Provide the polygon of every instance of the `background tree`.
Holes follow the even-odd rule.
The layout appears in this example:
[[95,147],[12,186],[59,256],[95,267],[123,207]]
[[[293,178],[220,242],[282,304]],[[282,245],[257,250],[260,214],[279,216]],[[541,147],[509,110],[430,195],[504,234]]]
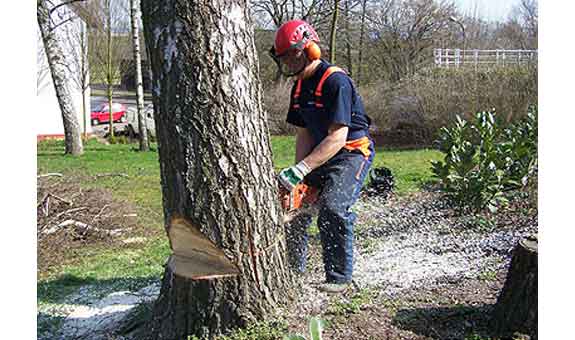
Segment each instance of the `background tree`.
[[[284,300],[292,282],[285,256],[285,242],[277,195],[277,184],[273,171],[266,114],[262,107],[252,23],[245,1],[200,1],[174,0],[162,2],[143,0],[142,10],[146,44],[149,50],[153,76],[152,87],[161,171],[164,213],[167,233],[174,252],[164,273],[160,295],[155,305],[147,336],[152,339],[184,339],[191,335],[210,338],[226,330],[263,318]],[[209,260],[210,266],[202,266],[199,254],[205,254],[208,247],[218,260]],[[187,262],[195,265],[187,267],[178,261],[177,250],[187,252]],[[183,246],[178,241],[188,236],[197,241]],[[187,270],[186,278],[174,272]]]
[[361,6],[360,23],[359,49],[358,53],[357,76],[356,80],[359,87],[362,82],[363,58],[364,53],[365,31],[365,22],[366,10],[367,0],[362,0]]
[[330,32],[329,49],[329,59],[331,63],[335,63],[336,55],[335,57],[336,47],[336,37],[337,23],[339,11],[339,0],[334,0],[332,19]]
[[87,138],[87,113],[86,102],[91,101],[87,94],[90,85],[88,55],[88,36],[86,23],[80,19],[79,13],[81,13],[84,3],[78,2],[73,4],[74,11],[78,16],[68,24],[69,28],[65,30],[65,38],[69,44],[74,47],[67,52],[69,63],[66,65],[73,81],[78,89],[82,90],[82,116],[83,134],[84,142]]
[[54,85],[55,90],[62,115],[65,139],[65,154],[80,155],[83,153],[83,147],[79,123],[67,83],[67,79],[68,73],[65,64],[66,63],[61,45],[56,29],[71,20],[65,13],[63,18],[55,15],[66,3],[54,6],[49,6],[46,0],[37,0],[37,18],[39,27],[43,41],[43,44]]
[[137,0],[130,0],[130,12],[133,49],[133,53],[135,65],[136,77],[136,88],[137,96],[136,100],[137,104],[137,112],[139,132],[138,136],[139,138],[139,151],[149,151],[149,143],[147,131],[146,120],[144,117],[144,106],[143,83],[140,49],[139,34],[139,9]]
[[441,33],[450,29],[449,17],[456,15],[454,4],[431,0],[385,0],[371,5],[367,12],[371,14],[367,17],[372,47],[370,55],[371,65],[380,70],[379,74],[387,75],[391,81],[397,81],[407,75],[411,75],[424,64],[432,62],[432,50],[440,39]]
[[93,0],[92,9],[93,24],[90,36],[92,73],[92,77],[95,82],[100,82],[105,83],[109,109],[110,107],[110,121],[109,126],[111,139],[114,135],[113,122],[112,116],[113,108],[114,86],[118,83],[121,76],[121,71],[124,66],[124,62],[130,54],[131,49],[130,42],[131,37],[129,33],[130,27],[130,18],[127,9],[126,0]]
[[250,3],[250,10],[255,19],[255,22],[258,27],[266,29],[277,29],[285,22],[290,20],[299,19],[305,20],[315,25],[319,18],[323,15],[320,10],[325,4],[330,2],[330,0],[301,0],[297,1],[275,0],[255,0]]

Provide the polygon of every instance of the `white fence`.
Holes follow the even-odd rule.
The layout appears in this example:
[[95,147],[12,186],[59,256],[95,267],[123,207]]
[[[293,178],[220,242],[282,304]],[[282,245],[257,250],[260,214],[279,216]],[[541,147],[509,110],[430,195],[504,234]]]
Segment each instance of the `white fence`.
[[519,65],[526,65],[530,63],[537,63],[537,50],[486,50],[468,49],[464,50],[458,49],[434,49],[435,66],[448,68],[450,67],[471,66],[478,67],[498,65],[504,66]]

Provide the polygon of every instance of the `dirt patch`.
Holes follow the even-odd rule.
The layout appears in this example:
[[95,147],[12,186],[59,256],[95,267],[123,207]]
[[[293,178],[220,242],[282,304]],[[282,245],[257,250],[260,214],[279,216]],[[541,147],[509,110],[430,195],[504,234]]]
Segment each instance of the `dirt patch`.
[[[398,340],[495,339],[489,328],[490,313],[504,282],[513,248],[519,239],[537,231],[537,202],[519,195],[513,199],[509,207],[493,215],[461,215],[456,213],[439,193],[425,192],[406,197],[380,200],[375,197],[362,197],[354,209],[359,213],[356,230],[354,286],[343,295],[329,295],[318,291],[317,286],[323,282],[324,276],[319,235],[311,237],[308,272],[299,278],[296,301],[278,315],[286,323],[290,334],[308,334],[308,320],[313,315],[328,322],[323,339]],[[99,297],[102,288],[90,287],[80,291],[67,302],[72,306],[66,313],[51,313],[62,317],[61,338],[93,338],[117,331],[122,319],[139,304],[153,301],[159,293],[159,281],[131,291],[115,289],[103,298]],[[100,190],[89,193],[100,198],[95,204],[100,208],[91,211],[86,218],[93,218],[105,204],[114,204],[113,200]],[[78,188],[73,186],[61,194],[63,199],[78,200]],[[122,224],[113,219],[101,224],[91,223],[96,227],[111,230]],[[94,235],[86,239],[91,242],[115,242],[113,238],[101,240]],[[58,195],[61,185],[39,194],[39,201],[48,191]],[[125,210],[114,210],[116,215],[130,211],[129,205],[124,205]],[[65,211],[71,207],[63,206],[56,211]],[[55,216],[59,212],[50,212],[48,217]],[[105,216],[101,213],[96,222]],[[77,202],[87,202],[88,197]]]
[[354,275],[354,286],[345,294],[331,296],[317,291],[316,287],[324,280],[320,241],[313,237],[308,265],[308,273],[301,277],[301,287],[294,308],[285,313],[290,333],[307,334],[308,320],[312,315],[328,321],[324,338],[333,340],[342,339],[484,339],[495,338],[490,332],[489,321],[491,311],[504,282],[513,248],[521,238],[537,232],[537,214],[536,201],[531,201],[519,194],[512,199],[510,206],[496,214],[464,215],[458,214],[439,193],[423,192],[411,196],[386,200],[362,197],[354,209],[360,214],[356,226],[356,241]]
[[114,199],[109,191],[104,189],[88,189],[80,187],[81,179],[52,176],[38,179],[37,188],[37,235],[38,277],[43,277],[64,264],[74,263],[80,250],[90,246],[114,247],[124,244],[121,240],[137,237],[145,237],[146,231],[137,225],[137,216],[135,207],[127,202]]

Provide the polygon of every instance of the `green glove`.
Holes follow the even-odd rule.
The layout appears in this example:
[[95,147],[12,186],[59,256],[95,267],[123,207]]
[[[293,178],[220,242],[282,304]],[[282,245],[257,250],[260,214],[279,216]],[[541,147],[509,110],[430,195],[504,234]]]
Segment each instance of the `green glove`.
[[302,160],[297,164],[288,168],[283,169],[278,175],[278,179],[283,186],[289,191],[292,191],[295,186],[301,182],[304,178],[312,169]]

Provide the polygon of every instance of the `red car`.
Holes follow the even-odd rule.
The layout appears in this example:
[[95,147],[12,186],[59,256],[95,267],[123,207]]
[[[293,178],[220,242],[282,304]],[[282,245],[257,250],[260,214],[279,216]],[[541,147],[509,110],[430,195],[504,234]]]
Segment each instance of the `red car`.
[[[91,111],[91,121],[93,126],[103,123],[109,122],[110,115],[109,113],[108,104],[102,104],[97,111]],[[126,116],[126,109],[125,105],[118,103],[112,103],[113,113],[113,122],[125,122],[127,117]]]

